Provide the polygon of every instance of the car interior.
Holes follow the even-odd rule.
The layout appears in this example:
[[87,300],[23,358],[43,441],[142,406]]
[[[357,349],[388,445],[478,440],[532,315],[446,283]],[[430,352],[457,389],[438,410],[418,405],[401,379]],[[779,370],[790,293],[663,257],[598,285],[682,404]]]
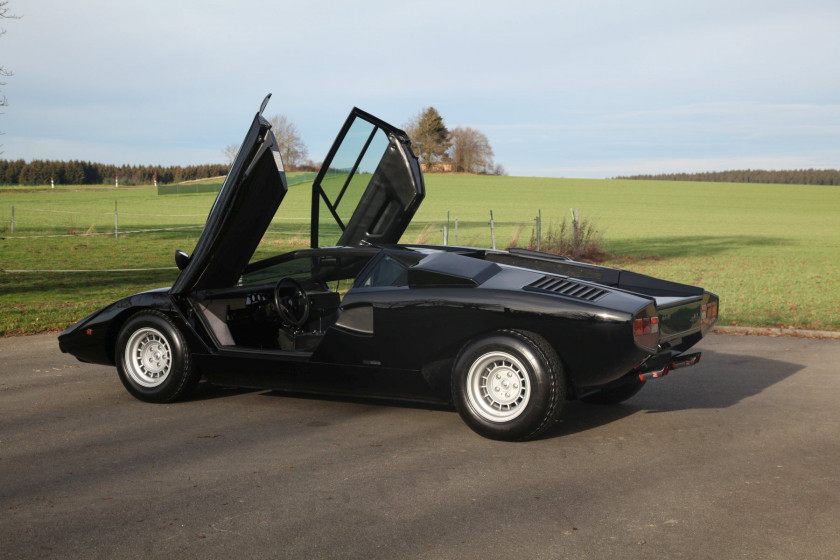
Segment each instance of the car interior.
[[313,353],[328,329],[338,320],[342,298],[353,287],[360,289],[407,286],[407,269],[423,255],[408,256],[375,249],[308,249],[274,257],[250,265],[235,287],[198,291],[191,298],[195,311],[221,347]]

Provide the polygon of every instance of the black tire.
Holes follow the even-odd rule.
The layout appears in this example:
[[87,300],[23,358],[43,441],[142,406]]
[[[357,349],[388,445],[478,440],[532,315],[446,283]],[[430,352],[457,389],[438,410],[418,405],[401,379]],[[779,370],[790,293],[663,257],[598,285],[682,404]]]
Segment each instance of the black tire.
[[602,389],[596,392],[580,398],[581,401],[588,404],[594,404],[611,405],[618,404],[632,397],[640,391],[646,382],[636,378],[628,383],[617,387]]
[[124,324],[117,338],[115,360],[120,379],[128,392],[138,399],[146,402],[163,403],[172,402],[186,397],[195,387],[200,379],[200,374],[192,362],[190,350],[181,332],[169,317],[157,311],[149,310],[134,315]]
[[552,426],[559,416],[565,397],[565,377],[559,357],[545,339],[536,334],[524,331],[504,330],[470,342],[461,351],[455,361],[452,378],[452,398],[462,419],[475,432],[490,439],[516,441],[536,438]]

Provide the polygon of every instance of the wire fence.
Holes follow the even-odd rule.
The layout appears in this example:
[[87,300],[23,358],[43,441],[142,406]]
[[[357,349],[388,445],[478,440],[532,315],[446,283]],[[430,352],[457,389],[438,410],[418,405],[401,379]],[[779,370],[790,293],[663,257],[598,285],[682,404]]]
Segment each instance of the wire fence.
[[[108,237],[118,238],[125,235],[156,234],[168,236],[175,234],[189,234],[192,238],[203,229],[208,213],[181,211],[175,206],[159,212],[143,212],[134,207],[124,212],[114,200],[114,209],[67,210],[16,205],[10,207],[6,219],[0,222],[0,238],[7,240],[21,240],[45,238]],[[406,244],[452,245],[495,248],[522,247],[539,248],[543,238],[541,212],[537,211],[533,219],[526,221],[497,220],[493,210],[488,210],[487,220],[460,220],[454,212],[449,212],[438,220],[413,220],[400,241]],[[307,246],[310,242],[310,218],[286,218],[276,217],[269,226],[263,238],[266,244]],[[334,222],[326,218],[319,226],[319,246],[336,245],[342,233]]]
[[110,236],[116,238],[125,235],[183,232],[193,232],[202,230],[207,216],[206,212],[184,212],[175,207],[166,212],[143,212],[134,205],[128,211],[120,209],[116,199],[113,203],[113,210],[104,210],[101,204],[89,210],[67,210],[56,208],[33,207],[26,204],[10,205],[6,219],[0,220],[0,237],[6,240],[23,240],[32,239],[89,236],[93,237]]

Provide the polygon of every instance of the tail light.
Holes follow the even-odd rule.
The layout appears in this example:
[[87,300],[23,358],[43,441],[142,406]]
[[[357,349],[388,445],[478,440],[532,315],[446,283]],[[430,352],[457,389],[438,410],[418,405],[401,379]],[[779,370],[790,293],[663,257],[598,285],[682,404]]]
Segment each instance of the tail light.
[[718,318],[719,304],[719,299],[717,295],[707,292],[704,296],[704,302],[701,308],[701,327],[704,332],[708,331],[714,324]]
[[633,334],[636,344],[643,348],[652,352],[656,350],[658,346],[660,329],[658,312],[654,304],[650,304],[635,314],[633,318]]
[[655,317],[647,317],[634,319],[634,336],[639,337],[644,335],[655,334],[659,333],[658,317],[654,316]]

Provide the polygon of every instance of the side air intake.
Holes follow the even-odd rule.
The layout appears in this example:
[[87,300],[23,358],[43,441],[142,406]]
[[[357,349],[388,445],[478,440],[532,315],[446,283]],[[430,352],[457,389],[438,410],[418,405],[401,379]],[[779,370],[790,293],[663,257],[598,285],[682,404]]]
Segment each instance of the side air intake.
[[592,302],[607,294],[607,290],[573,280],[568,278],[546,275],[536,281],[523,287],[526,290],[556,294]]

